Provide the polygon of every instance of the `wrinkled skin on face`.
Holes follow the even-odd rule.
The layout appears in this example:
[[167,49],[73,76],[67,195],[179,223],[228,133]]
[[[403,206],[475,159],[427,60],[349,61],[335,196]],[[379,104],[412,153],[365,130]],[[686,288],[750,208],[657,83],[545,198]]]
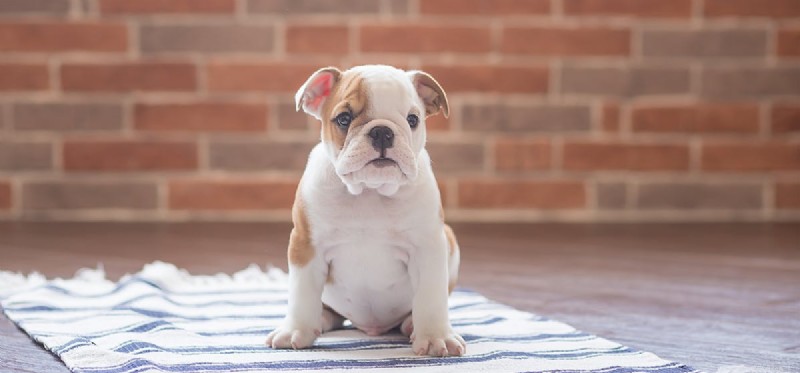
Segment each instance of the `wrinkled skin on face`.
[[[418,156],[424,147],[426,139],[425,117],[444,110],[446,116],[449,112],[445,94],[437,82],[426,73],[415,71],[407,72],[388,66],[369,65],[358,67],[342,72],[335,68],[322,69],[313,74],[298,92],[296,97],[298,106],[321,121],[321,137],[337,175],[352,194],[360,194],[366,187],[388,196],[395,194],[402,185],[415,182],[418,172]],[[384,146],[376,145],[376,139],[381,136],[390,138]]]

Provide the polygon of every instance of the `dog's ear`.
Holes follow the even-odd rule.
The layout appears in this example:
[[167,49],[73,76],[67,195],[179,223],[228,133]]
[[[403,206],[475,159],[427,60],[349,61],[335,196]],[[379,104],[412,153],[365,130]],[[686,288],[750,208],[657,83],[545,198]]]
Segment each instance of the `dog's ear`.
[[446,94],[439,83],[430,75],[422,71],[414,71],[407,72],[417,93],[422,100],[425,106],[426,116],[430,116],[441,111],[445,117],[449,117],[449,105]]
[[296,107],[298,111],[302,108],[305,112],[318,119],[321,117],[320,112],[325,101],[331,93],[333,86],[338,82],[341,77],[341,71],[335,67],[328,67],[315,71],[300,88],[295,95]]

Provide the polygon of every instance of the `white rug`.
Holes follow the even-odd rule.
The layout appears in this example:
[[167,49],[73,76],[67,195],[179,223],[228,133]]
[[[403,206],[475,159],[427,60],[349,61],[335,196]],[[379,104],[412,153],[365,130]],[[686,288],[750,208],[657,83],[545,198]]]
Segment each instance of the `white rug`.
[[249,372],[283,370],[368,371],[387,370],[425,372],[517,372],[675,373],[698,372],[685,365],[664,360],[651,353],[637,350],[576,330],[569,325],[495,303],[474,292],[457,289],[450,298],[450,316],[454,327],[468,342],[467,355],[460,357],[435,358],[413,356],[408,339],[397,333],[371,338],[357,330],[347,329],[323,334],[312,349],[299,351],[271,350],[264,346],[265,336],[282,320],[286,307],[286,275],[278,269],[263,271],[255,265],[232,275],[194,276],[170,264],[156,262],[146,266],[140,273],[124,277],[117,283],[106,280],[102,270],[82,270],[72,279],[47,280],[38,274],[26,276],[0,271],[0,297],[5,314],[33,338],[55,354],[74,372],[111,373],[144,372]]

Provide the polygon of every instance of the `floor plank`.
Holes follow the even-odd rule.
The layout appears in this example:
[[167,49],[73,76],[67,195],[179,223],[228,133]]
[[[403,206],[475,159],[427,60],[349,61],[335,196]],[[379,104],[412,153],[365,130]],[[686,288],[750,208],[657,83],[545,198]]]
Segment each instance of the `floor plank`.
[[[515,307],[564,321],[578,328],[712,372],[722,365],[746,365],[778,372],[800,372],[800,224],[745,224],[509,225],[454,225],[462,248],[460,284]],[[113,280],[125,273],[134,272],[153,260],[169,261],[194,273],[232,272],[253,263],[264,265],[271,262],[285,269],[285,249],[290,228],[287,224],[223,223],[147,224],[81,223],[20,223],[0,222],[0,269],[27,272],[37,270],[49,276],[71,276],[78,268],[102,265]],[[0,372],[67,372],[58,360],[35,344],[4,317],[0,317]]]

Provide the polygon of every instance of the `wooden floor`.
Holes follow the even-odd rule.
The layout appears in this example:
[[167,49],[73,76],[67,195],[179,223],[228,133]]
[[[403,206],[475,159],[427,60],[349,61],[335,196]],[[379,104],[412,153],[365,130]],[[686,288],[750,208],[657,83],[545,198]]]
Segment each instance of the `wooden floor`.
[[[454,225],[462,247],[461,285],[518,308],[561,320],[580,329],[714,373],[721,366],[739,365],[763,368],[763,372],[800,372],[800,224],[766,225],[716,225],[708,224],[650,225]],[[49,223],[0,223],[0,269],[26,272],[36,270],[51,276],[70,276],[79,268],[103,264],[109,276],[115,279],[127,272],[134,272],[153,259],[171,262],[194,273],[232,272],[252,263],[273,263],[285,269],[285,248],[290,227],[284,224],[236,224],[202,223],[165,225],[145,224]],[[64,365],[32,342],[4,317],[0,316],[0,372],[66,372]]]

